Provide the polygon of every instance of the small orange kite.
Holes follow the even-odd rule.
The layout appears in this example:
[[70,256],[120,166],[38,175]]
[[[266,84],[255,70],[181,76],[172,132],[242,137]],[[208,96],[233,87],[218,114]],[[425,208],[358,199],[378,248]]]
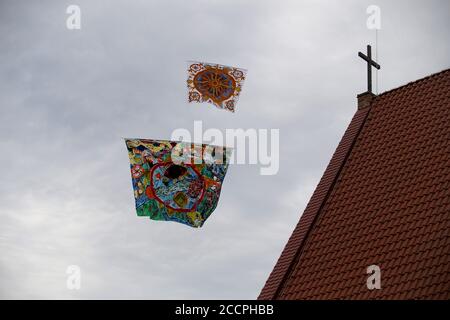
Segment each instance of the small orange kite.
[[206,102],[214,104],[218,108],[234,112],[246,75],[247,70],[216,64],[188,61],[188,77],[187,81],[188,91],[188,102]]

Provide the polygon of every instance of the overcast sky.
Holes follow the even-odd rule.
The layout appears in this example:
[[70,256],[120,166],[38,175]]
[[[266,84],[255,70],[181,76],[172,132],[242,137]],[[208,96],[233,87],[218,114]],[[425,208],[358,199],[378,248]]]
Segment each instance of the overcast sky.
[[[255,299],[259,293],[305,207],[329,160],[356,109],[356,95],[366,90],[366,65],[356,54],[370,43],[375,47],[375,31],[366,29],[366,6],[375,4],[381,7],[381,29],[378,35],[378,91],[383,92],[449,67],[450,1],[230,1],[91,1],[34,1],[0,0],[0,298],[134,299]],[[280,170],[276,176],[260,176],[258,165],[233,165],[228,169],[218,207],[201,229],[194,229],[178,223],[153,221],[136,216],[127,153],[122,137],[169,139],[174,128],[185,128],[192,131],[194,120],[202,120],[204,128],[280,129]],[[207,104],[186,104],[186,59],[214,62],[248,69],[247,79],[235,113],[219,110]],[[66,9],[72,3],[81,7],[81,30],[67,30]],[[81,267],[81,290],[67,290],[66,269],[70,264]]]

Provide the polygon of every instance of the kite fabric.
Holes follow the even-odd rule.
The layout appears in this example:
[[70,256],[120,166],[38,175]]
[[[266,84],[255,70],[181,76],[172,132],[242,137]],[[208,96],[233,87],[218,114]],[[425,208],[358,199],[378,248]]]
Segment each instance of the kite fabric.
[[142,216],[147,216],[154,220],[173,221],[185,224],[194,227],[201,227],[215,209],[219,199],[223,181],[228,168],[228,160],[232,149],[202,144],[198,144],[161,140],[139,139],[125,139],[130,161],[130,165],[137,215]]
[[236,105],[246,76],[246,70],[222,65],[200,62],[188,61],[188,77],[187,81],[188,93],[188,102],[206,102],[211,103],[218,108],[230,111],[235,112]]

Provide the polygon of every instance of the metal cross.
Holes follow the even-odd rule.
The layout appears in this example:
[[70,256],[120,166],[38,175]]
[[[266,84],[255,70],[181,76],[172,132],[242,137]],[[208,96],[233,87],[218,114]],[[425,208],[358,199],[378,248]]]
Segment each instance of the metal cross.
[[371,68],[372,66],[376,68],[376,69],[380,69],[380,65],[373,60],[372,61],[371,50],[371,46],[369,45],[367,45],[367,55],[364,54],[360,52],[358,52],[358,56],[365,60],[367,62],[367,66],[368,86],[368,90],[366,90],[370,93],[372,93],[372,70]]

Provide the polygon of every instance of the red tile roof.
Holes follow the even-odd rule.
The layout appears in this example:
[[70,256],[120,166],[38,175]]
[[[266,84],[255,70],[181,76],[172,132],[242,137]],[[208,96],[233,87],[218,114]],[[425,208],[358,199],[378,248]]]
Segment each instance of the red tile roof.
[[[450,299],[450,168],[449,164],[450,140],[450,68],[443,71],[376,96],[369,107],[358,110],[355,114],[297,225],[260,294],[259,299]],[[381,289],[369,290],[366,285],[367,267],[374,264],[381,268]]]

